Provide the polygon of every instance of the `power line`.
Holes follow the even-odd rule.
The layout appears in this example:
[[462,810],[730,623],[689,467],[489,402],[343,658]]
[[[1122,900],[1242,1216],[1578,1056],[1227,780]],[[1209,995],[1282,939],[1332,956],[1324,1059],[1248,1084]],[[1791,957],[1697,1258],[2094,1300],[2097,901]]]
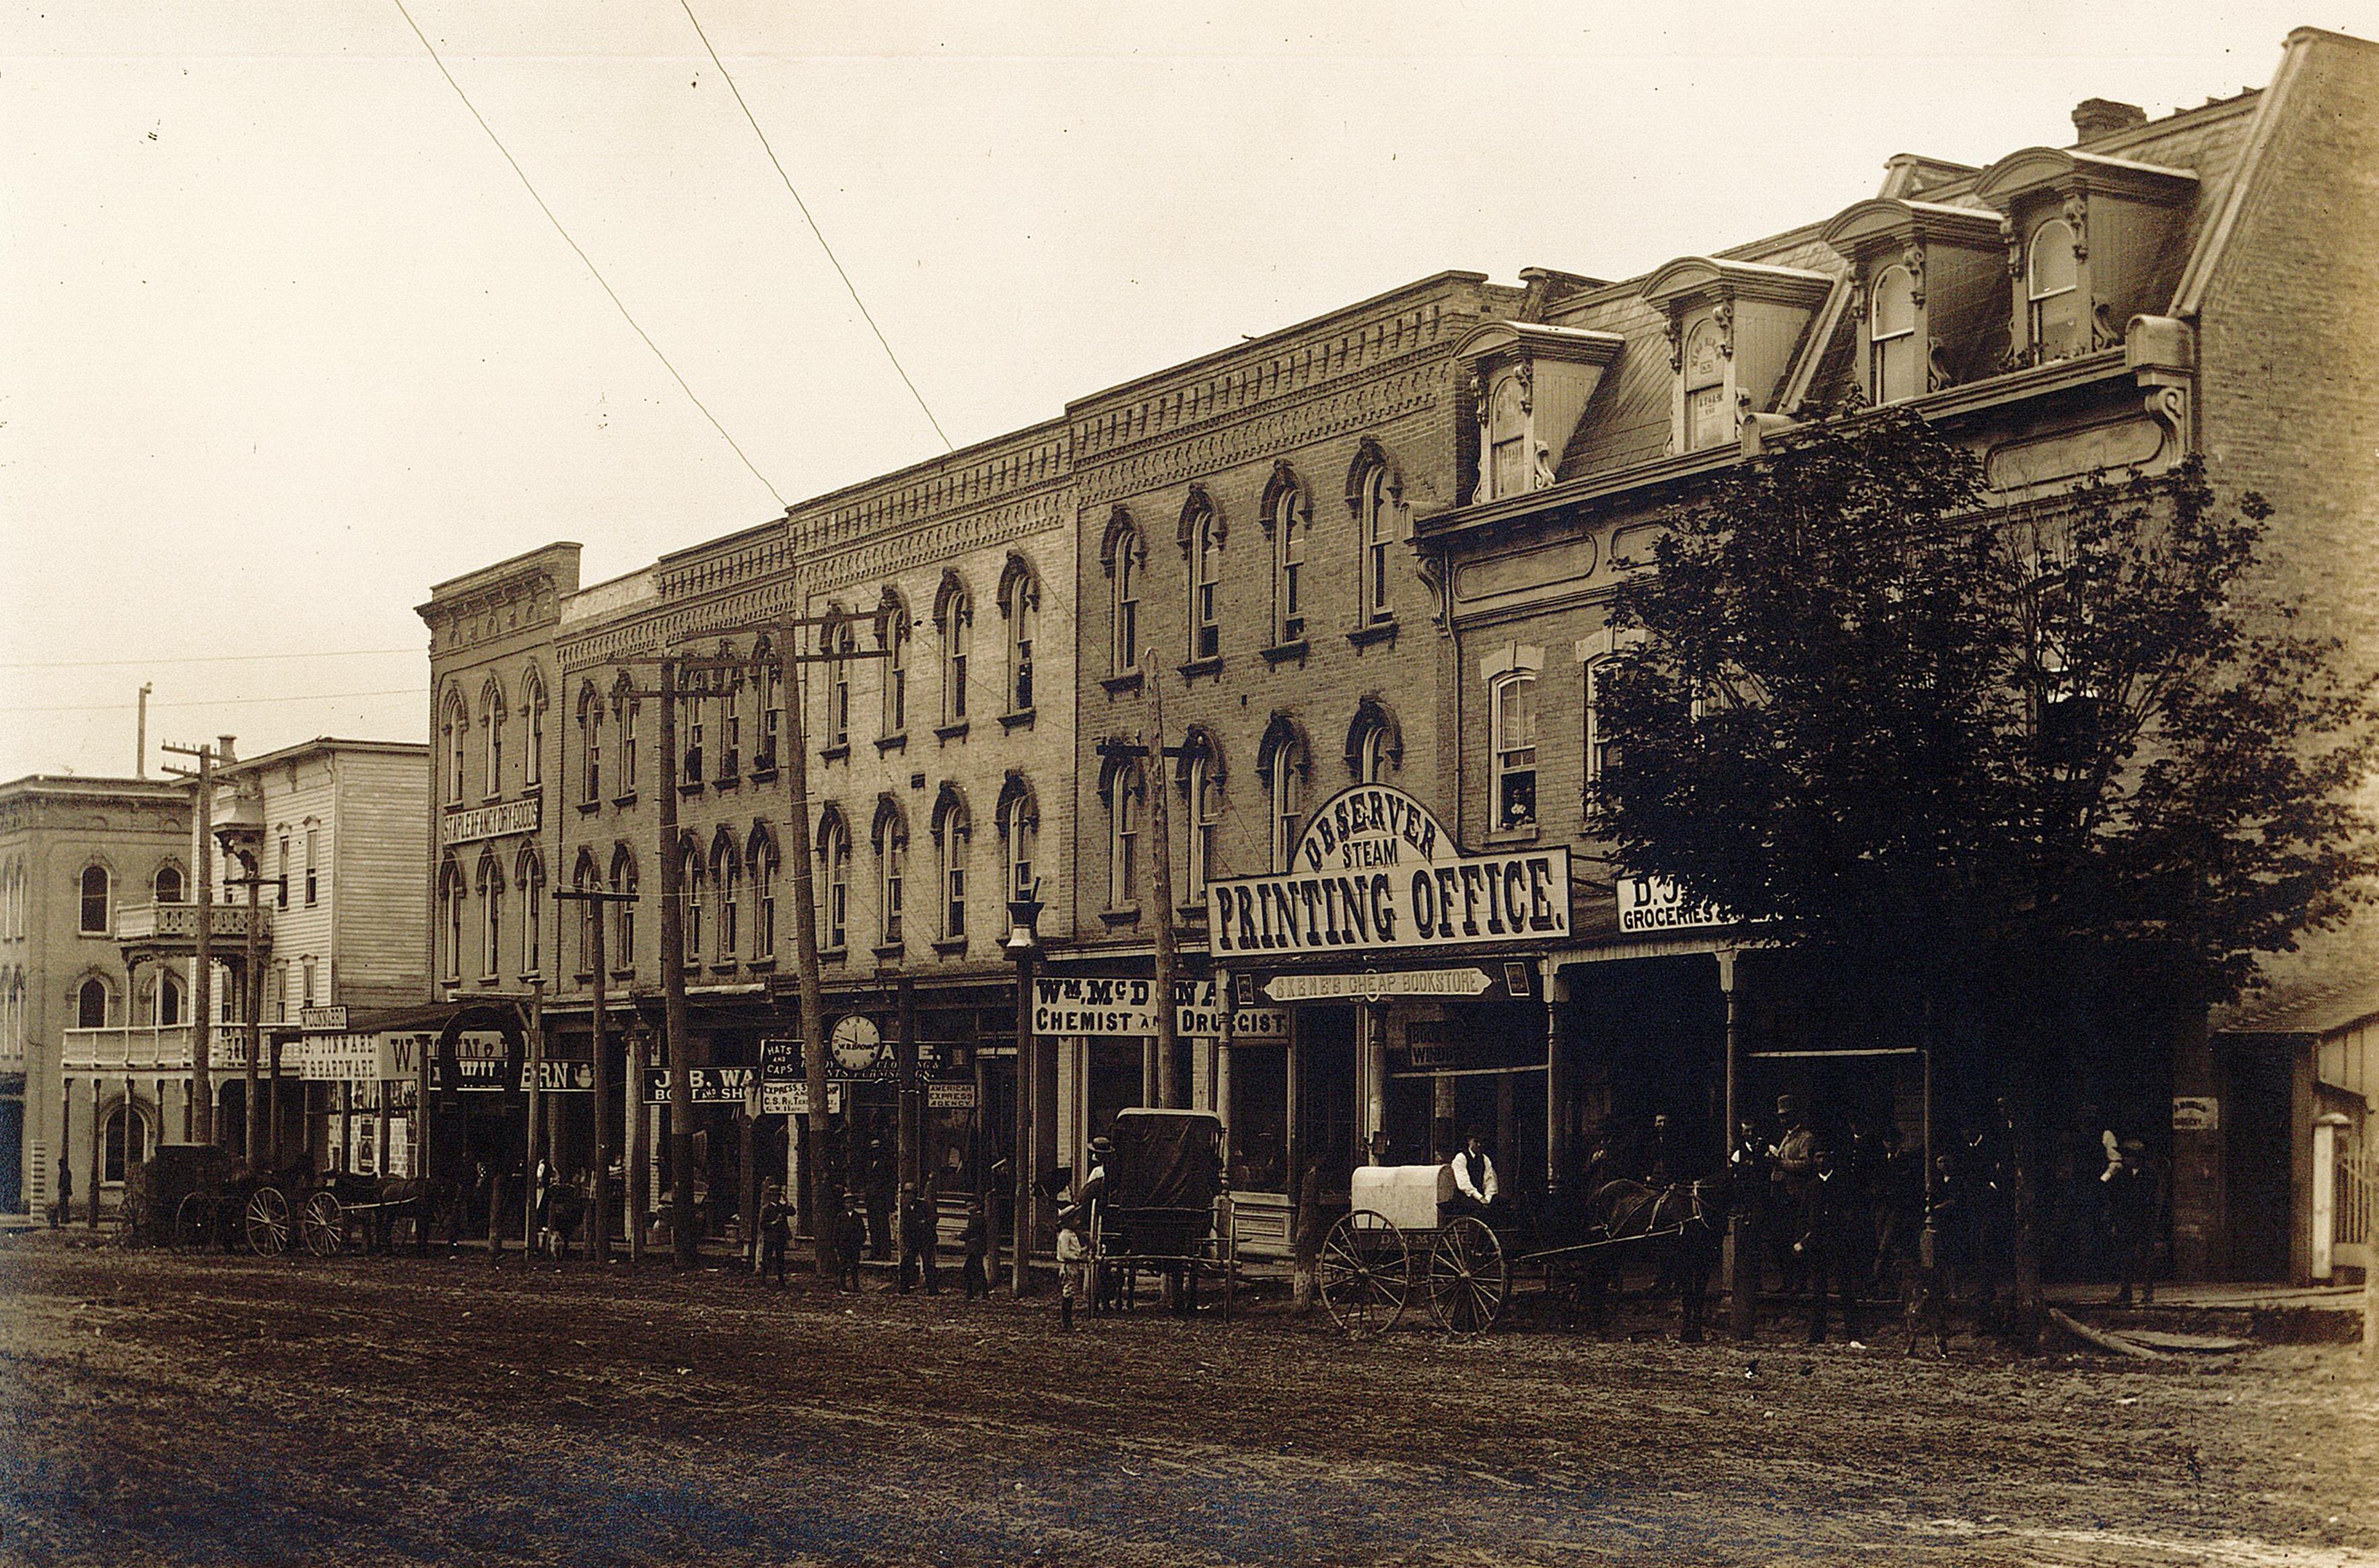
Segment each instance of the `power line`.
[[781,163],[734,80],[691,8],[690,0],[681,0],[681,5],[712,60],[809,226],[896,371],[948,451],[956,451],[954,446],[865,304]]
[[[374,691],[185,700],[175,702],[151,702],[151,708],[211,708],[219,706],[296,702],[326,702],[399,695],[427,695],[427,689],[419,686]],[[119,711],[135,706],[130,701],[115,703],[0,707],[0,713],[19,714]]]
[[30,661],[0,663],[0,669],[49,669],[146,666],[162,666],[343,657],[374,657],[400,655],[425,656],[426,650],[418,645],[398,648],[312,650],[296,652],[201,656],[151,656],[142,657],[63,661]]
[[681,372],[639,323],[586,251],[569,233],[516,160],[468,97],[401,0],[392,1],[465,106],[512,168],[545,216],[585,265],[632,329],[659,360],[683,392],[781,507],[785,500],[694,392]]

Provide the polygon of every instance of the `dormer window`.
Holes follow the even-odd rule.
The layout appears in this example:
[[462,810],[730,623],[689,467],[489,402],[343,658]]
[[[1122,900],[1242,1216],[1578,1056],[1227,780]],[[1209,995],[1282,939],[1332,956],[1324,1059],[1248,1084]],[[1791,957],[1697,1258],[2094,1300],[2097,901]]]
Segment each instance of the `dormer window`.
[[1455,357],[1468,365],[1477,420],[1477,476],[1469,499],[1473,503],[1523,495],[1555,483],[1558,464],[1605,371],[1624,347],[1624,340],[1613,333],[1500,320],[1476,328],[1456,347]]
[[1905,266],[1890,266],[1878,276],[1871,295],[1869,315],[1869,381],[1876,403],[1890,403],[1914,397],[1926,390],[1917,336],[1913,277]]
[[1500,496],[1520,493],[1530,488],[1527,445],[1528,404],[1523,372],[1516,370],[1503,375],[1495,381],[1489,412],[1490,467],[1493,493]]
[[2060,359],[2089,348],[2083,317],[2074,231],[2071,224],[2059,218],[2043,223],[2034,231],[2027,251],[2026,278],[2028,340],[2040,359]]
[[1673,381],[1671,449],[1680,454],[1709,450],[1734,441],[1744,414],[1775,412],[1812,340],[1811,321],[1837,287],[1837,279],[1823,271],[1695,257],[1673,261],[1649,276],[1642,289],[1643,299],[1666,318]]
[[1717,321],[1706,316],[1691,327],[1686,335],[1683,367],[1685,428],[1684,447],[1690,452],[1735,439],[1737,419],[1726,395],[1726,360],[1733,352]]

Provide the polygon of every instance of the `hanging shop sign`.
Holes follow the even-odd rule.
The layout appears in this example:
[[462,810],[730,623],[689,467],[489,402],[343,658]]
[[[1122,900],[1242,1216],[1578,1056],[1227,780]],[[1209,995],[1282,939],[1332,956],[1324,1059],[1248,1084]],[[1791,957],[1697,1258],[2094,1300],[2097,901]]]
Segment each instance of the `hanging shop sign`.
[[1617,902],[1620,931],[1624,935],[1640,935],[1680,930],[1721,927],[1738,923],[1723,908],[1709,901],[1689,898],[1677,884],[1660,876],[1623,876],[1617,879]]
[[[761,1114],[805,1116],[810,1113],[810,1099],[806,1083],[799,1081],[772,1080],[761,1083]],[[827,1104],[829,1115],[839,1115],[843,1112],[844,1093],[842,1084],[830,1082],[827,1086]]]
[[[687,1068],[694,1105],[743,1105],[753,1080],[754,1069],[746,1067],[694,1067]],[[670,1073],[667,1067],[652,1067],[646,1070],[645,1100],[647,1104],[663,1105],[670,1104]]]
[[[1115,1036],[1153,1039],[1158,1032],[1154,981],[1149,978],[1069,976],[1034,979],[1033,1029],[1036,1035],[1047,1037]],[[1224,1032],[1224,1019],[1215,984],[1211,979],[1177,981],[1174,989],[1177,1033],[1183,1038],[1217,1038]],[[1271,1017],[1275,1009],[1242,1007],[1233,1013],[1231,1033],[1238,1038],[1285,1038],[1286,1019]]]
[[504,1035],[499,1031],[460,1031],[454,1041],[451,1060],[445,1053],[435,1051],[435,1036],[419,1036],[433,1052],[429,1061],[432,1090],[442,1092],[501,1092],[518,1087],[517,1071],[512,1069]]
[[1466,854],[1431,814],[1413,797],[1390,786],[1365,783],[1342,790],[1312,814],[1286,873],[1215,881],[1207,893],[1213,948],[1217,955],[1319,953],[1426,948],[1515,939],[1534,943],[1566,937],[1570,930],[1570,866],[1565,846],[1488,856]]
[[594,1089],[594,1065],[590,1062],[558,1060],[542,1060],[533,1063],[522,1063],[521,1086],[525,1091],[533,1078],[537,1089],[541,1092],[553,1093],[592,1092]]
[[[433,1050],[437,1037],[434,1031],[407,1031],[352,1032],[309,1034],[282,1048],[284,1070],[294,1054],[297,1076],[305,1081],[350,1082],[416,1081],[424,1055]],[[497,1043],[496,1057],[501,1058],[501,1035],[489,1033],[485,1037]]]
[[520,800],[450,812],[440,820],[441,846],[450,847],[502,836],[537,832],[540,826],[541,796],[532,796]]
[[932,1110],[972,1110],[976,1108],[975,1086],[971,1082],[932,1082],[926,1086],[926,1108]]
[[321,1032],[339,1033],[347,1031],[350,1026],[348,1007],[344,1005],[302,1007],[300,1010],[301,1030],[308,1033]]
[[1274,976],[1264,983],[1264,993],[1274,1001],[1283,1003],[1353,999],[1375,1002],[1389,997],[1479,995],[1495,983],[1485,971],[1474,967],[1451,969],[1284,975]]

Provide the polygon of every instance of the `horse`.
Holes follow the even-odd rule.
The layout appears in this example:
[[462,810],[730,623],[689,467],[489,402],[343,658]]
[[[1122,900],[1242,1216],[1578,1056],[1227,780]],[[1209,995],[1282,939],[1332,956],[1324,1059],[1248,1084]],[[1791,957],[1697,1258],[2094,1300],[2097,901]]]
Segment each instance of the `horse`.
[[1724,1182],[1718,1179],[1676,1182],[1658,1187],[1636,1180],[1618,1179],[1600,1184],[1589,1193],[1577,1218],[1582,1268],[1573,1281],[1570,1305],[1573,1321],[1581,1315],[1598,1333],[1608,1324],[1608,1294],[1630,1257],[1647,1256],[1656,1264],[1656,1289],[1676,1288],[1680,1303],[1680,1340],[1689,1344],[1701,1342],[1706,1325],[1709,1281],[1721,1255],[1727,1210]]

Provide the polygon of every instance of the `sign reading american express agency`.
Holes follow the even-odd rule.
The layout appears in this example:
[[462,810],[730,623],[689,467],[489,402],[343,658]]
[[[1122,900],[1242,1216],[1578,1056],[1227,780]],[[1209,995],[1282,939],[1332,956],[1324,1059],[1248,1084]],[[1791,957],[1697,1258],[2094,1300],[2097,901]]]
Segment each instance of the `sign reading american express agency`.
[[1570,931],[1570,865],[1566,846],[1489,855],[1466,855],[1432,814],[1413,797],[1390,786],[1365,783],[1342,790],[1312,814],[1286,873],[1215,881],[1207,894],[1213,950],[1216,955],[1314,953],[1431,948],[1515,938],[1533,943],[1566,937]]
[[450,812],[440,820],[441,844],[446,847],[498,837],[538,831],[541,822],[541,796],[530,796],[524,799]]

